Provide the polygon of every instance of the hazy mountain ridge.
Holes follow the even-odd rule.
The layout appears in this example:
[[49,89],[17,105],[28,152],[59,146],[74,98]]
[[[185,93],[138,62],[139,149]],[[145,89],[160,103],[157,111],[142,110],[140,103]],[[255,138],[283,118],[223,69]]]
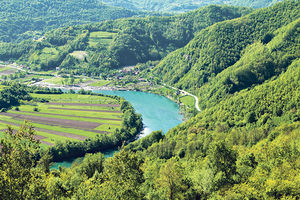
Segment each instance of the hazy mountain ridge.
[[242,6],[249,7],[258,8],[270,6],[277,2],[281,1],[279,0],[248,0],[244,1],[236,0],[183,0],[169,0],[165,1],[155,0],[100,0],[108,5],[121,7],[134,10],[154,11],[167,12],[184,12],[196,9],[200,7],[207,6],[212,4],[225,5]]

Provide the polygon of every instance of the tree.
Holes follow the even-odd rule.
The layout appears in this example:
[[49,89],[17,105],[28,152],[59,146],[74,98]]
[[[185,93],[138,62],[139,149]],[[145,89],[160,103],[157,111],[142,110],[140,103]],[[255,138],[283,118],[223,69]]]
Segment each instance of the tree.
[[34,131],[33,126],[26,122],[18,131],[13,131],[15,130],[8,126],[5,136],[1,141],[1,149],[0,153],[1,157],[0,164],[0,194],[1,198],[6,199],[24,199],[25,195],[25,191],[29,188],[30,181],[32,177],[33,169],[34,164],[35,166],[35,158],[36,154],[39,149],[39,142],[34,137]]
[[159,173],[159,177],[156,181],[156,189],[161,190],[162,190],[164,194],[168,200],[180,199],[184,199],[184,193],[187,189],[187,185],[184,182],[184,172],[182,167],[181,166],[179,161],[174,158],[172,158],[166,162],[160,169]]
[[139,189],[143,181],[143,174],[140,168],[140,163],[138,160],[137,155],[130,151],[126,151],[122,148],[119,153],[115,154],[113,158],[108,159],[105,164],[105,168],[103,176],[104,182],[101,187],[102,199],[118,199],[131,200],[142,199],[141,194]]

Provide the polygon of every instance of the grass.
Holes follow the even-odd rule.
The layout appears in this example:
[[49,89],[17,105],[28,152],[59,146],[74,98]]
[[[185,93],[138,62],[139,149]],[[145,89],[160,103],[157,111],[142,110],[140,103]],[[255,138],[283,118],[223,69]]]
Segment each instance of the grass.
[[[38,116],[42,117],[53,118],[58,121],[66,119],[69,120],[75,120],[75,122],[92,122],[101,124],[95,128],[82,128],[60,126],[55,124],[51,125],[44,124],[36,122],[32,122],[32,125],[37,128],[45,129],[45,131],[37,131],[36,134],[45,137],[42,141],[48,142],[53,144],[61,141],[63,142],[69,140],[75,141],[76,139],[53,134],[48,132],[55,131],[88,137],[94,137],[100,133],[92,132],[97,130],[98,131],[113,132],[116,128],[120,128],[122,123],[122,113],[105,112],[83,111],[54,109],[57,108],[71,108],[89,110],[119,111],[120,107],[91,106],[59,105],[53,105],[45,103],[33,102],[28,102],[27,105],[18,106],[20,111],[15,111],[15,108],[7,112],[9,113],[20,114],[28,116]],[[117,100],[108,97],[74,94],[62,94],[58,95],[40,94],[32,94],[33,97],[40,98],[46,98],[51,102],[68,103],[103,104],[118,104]],[[0,120],[7,123],[0,123],[0,131],[7,128],[6,124],[13,123],[17,124],[21,126],[24,122],[23,120],[8,116],[0,115]],[[33,112],[34,108],[38,108],[39,112]],[[52,114],[70,115],[69,116],[51,115]],[[95,118],[108,118],[106,119],[93,119]],[[84,117],[95,117],[93,118],[82,118]],[[119,119],[118,121],[109,119]],[[14,127],[18,130],[18,125]],[[0,133],[0,138],[4,134]],[[55,108],[51,110],[49,107]],[[30,113],[26,113],[26,111],[30,111]],[[42,144],[45,148],[45,144]]]
[[96,32],[91,32],[90,34],[89,41],[89,45],[92,46],[96,46],[98,42],[99,43],[100,43],[106,46],[108,46],[110,44],[117,33],[110,32],[98,31]]
[[55,48],[51,48],[47,47],[40,51],[36,51],[32,54],[30,55],[29,60],[30,63],[46,63],[50,61],[51,60],[55,60],[59,54],[59,51]]
[[180,100],[182,103],[190,108],[194,108],[195,106],[195,99],[191,96],[187,96],[189,95],[185,96],[184,96],[180,98]]
[[24,83],[32,81],[32,79],[41,79],[46,80],[44,79],[49,79],[53,78],[53,76],[41,75],[32,75],[28,74],[30,75],[26,75],[26,77],[18,79],[19,82]]
[[97,104],[118,104],[118,101],[109,97],[103,96],[84,95],[76,94],[50,94],[52,95],[46,94],[31,94],[31,96],[38,98],[42,98],[47,99],[52,101],[50,102],[57,102],[74,103],[78,103]]
[[53,78],[47,79],[42,82],[44,82],[57,85],[66,85],[77,84],[86,82],[92,80],[89,78],[84,79],[78,78],[74,78],[72,83],[72,78],[55,77]]
[[99,80],[101,81],[94,82],[88,85],[90,86],[99,87],[107,85],[112,82],[108,80]]
[[80,60],[84,60],[88,55],[86,51],[75,51],[71,53],[70,54],[70,55]]
[[99,130],[109,132],[111,132],[116,131],[114,130],[118,128],[119,130],[121,127],[121,125],[104,124],[102,125],[98,126],[100,127],[95,128],[95,130]]
[[[78,115],[68,116],[50,115],[53,114],[60,114],[56,112],[58,110],[54,110],[52,113],[47,110],[44,112],[49,114],[42,114],[39,112],[34,113],[30,113],[13,111],[9,111],[9,113],[17,114],[21,114],[25,115],[34,116],[46,117],[60,119],[64,119],[80,121],[92,122],[101,123],[107,123],[120,124],[119,121],[103,120],[99,119],[95,119],[83,118]],[[112,119],[120,119],[121,115],[117,115],[113,116],[111,115],[107,115],[107,119],[109,117]],[[90,116],[94,116],[96,114],[100,115],[99,117],[105,117],[100,114],[104,114],[102,113],[91,112]],[[68,115],[72,114],[68,111],[70,110],[63,110],[63,113],[60,113],[64,115]],[[23,111],[27,111],[21,105],[20,110]],[[32,110],[28,110],[30,111],[32,112]],[[38,108],[40,109],[39,106]],[[82,111],[78,111],[80,112]],[[77,113],[79,114],[81,113]]]
[[5,67],[7,66],[3,67],[0,66],[0,72],[1,72],[12,69],[11,67]]

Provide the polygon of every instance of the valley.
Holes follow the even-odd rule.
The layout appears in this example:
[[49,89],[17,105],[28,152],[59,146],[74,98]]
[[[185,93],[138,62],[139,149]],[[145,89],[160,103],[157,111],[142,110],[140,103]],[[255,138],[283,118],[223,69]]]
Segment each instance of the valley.
[[[45,31],[35,39],[21,39],[14,42],[0,42],[0,198],[7,199],[122,199],[158,200],[195,199],[199,200],[228,199],[298,199],[300,195],[300,30],[300,0],[230,1],[197,1],[175,0],[163,2],[152,1],[119,0],[115,1],[103,0],[106,6],[118,6],[144,13],[139,16],[82,24],[61,26]],[[166,11],[181,14],[148,13],[144,11]],[[83,2],[92,7],[96,1],[92,0]],[[189,12],[180,13],[198,6],[202,7]],[[231,4],[200,6],[212,2],[219,4]],[[229,5],[245,5],[253,7],[237,7]]]

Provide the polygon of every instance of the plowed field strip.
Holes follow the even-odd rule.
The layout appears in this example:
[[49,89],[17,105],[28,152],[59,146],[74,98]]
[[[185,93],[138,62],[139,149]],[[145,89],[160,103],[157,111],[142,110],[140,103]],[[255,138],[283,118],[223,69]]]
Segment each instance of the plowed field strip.
[[49,142],[43,141],[39,141],[42,143],[50,146],[54,146],[54,144]]
[[[37,128],[35,127],[34,129],[37,131],[39,131],[53,134],[65,137],[81,140],[85,140],[87,138],[84,136],[82,136],[69,133],[61,132],[47,129]],[[0,120],[1,123],[3,123],[16,126],[20,127],[21,125],[16,123],[4,121]],[[42,137],[41,135],[40,137]]]
[[80,106],[88,106],[103,107],[117,107],[121,106],[118,104],[93,104],[77,103],[56,103],[50,102],[46,104],[53,105],[65,105]]
[[122,121],[122,119],[116,119],[106,118],[90,117],[81,116],[71,115],[56,114],[52,113],[38,112],[23,111],[20,113],[24,112],[22,113],[29,113],[40,114],[51,115],[58,116],[73,117],[79,118],[94,119],[104,120],[117,121]]
[[52,107],[48,107],[48,109],[52,109],[67,110],[81,111],[92,112],[98,112],[113,113],[123,113],[120,111],[114,111],[102,110],[98,110],[84,109],[78,109],[64,108]]
[[93,129],[101,125],[101,123],[89,122],[80,121],[64,119],[59,119],[48,117],[44,117],[29,115],[25,115],[9,113],[1,113],[1,115],[3,115],[13,117],[17,119],[22,119],[22,120],[26,119],[34,122],[39,123],[54,125],[64,126],[82,129],[80,128],[87,129]]

